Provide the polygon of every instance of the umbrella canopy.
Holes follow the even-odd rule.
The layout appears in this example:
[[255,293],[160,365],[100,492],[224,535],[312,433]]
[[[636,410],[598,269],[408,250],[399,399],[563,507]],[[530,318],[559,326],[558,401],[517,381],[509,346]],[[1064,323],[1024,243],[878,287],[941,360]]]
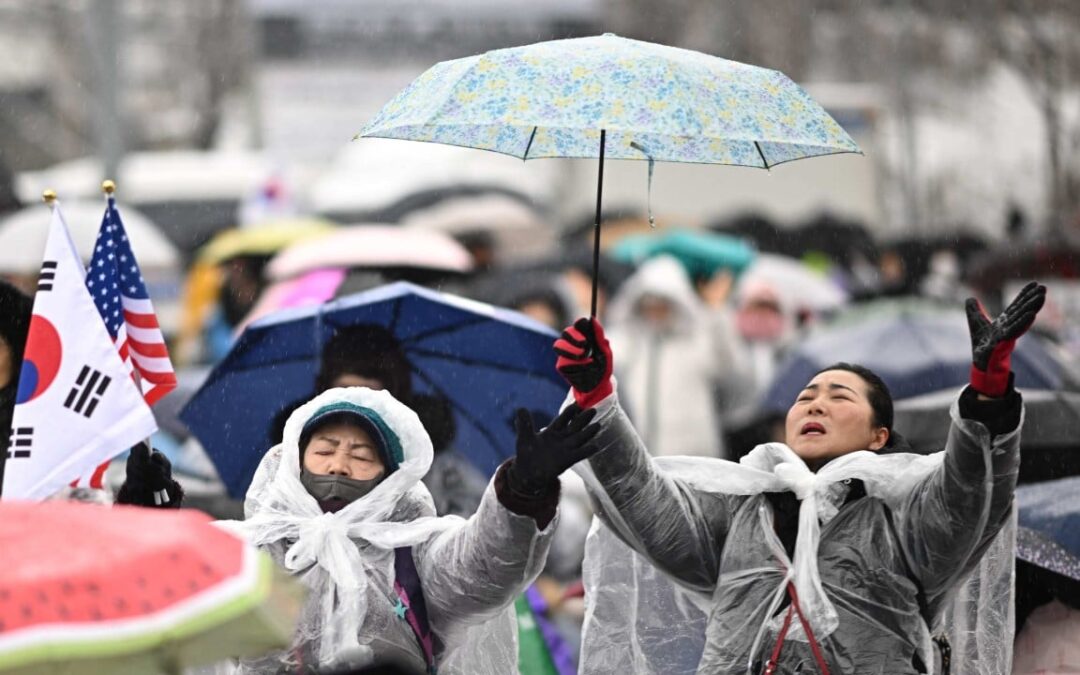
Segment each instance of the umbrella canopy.
[[550,348],[555,332],[517,313],[399,282],[312,308],[299,308],[274,314],[249,326],[180,416],[205,447],[232,496],[243,495],[262,456],[276,439],[269,438],[272,419],[287,405],[312,394],[323,347],[338,328],[369,323],[387,328],[401,345],[413,371],[413,392],[434,393],[445,398],[453,409],[456,429],[454,446],[488,474],[514,453],[513,411],[524,407],[546,417],[554,414],[565,396],[565,385],[555,370]]
[[0,507],[0,540],[10,543],[0,549],[0,656],[0,673],[47,675],[51,673],[179,673],[182,669],[235,657],[256,656],[288,646],[305,597],[301,586],[277,568],[268,556],[211,524],[209,517],[196,511],[166,511],[126,507],[111,507],[69,502],[1,502]]
[[1080,581],[1080,496],[1080,476],[1018,487],[1016,493],[1018,512],[1017,556],[1028,562],[1071,579]]
[[448,198],[429,207],[412,211],[400,221],[402,226],[445,232],[467,245],[469,238],[490,241],[497,251],[496,259],[501,263],[510,260],[527,260],[541,256],[553,247],[555,230],[547,224],[536,209],[520,200],[504,194],[494,193]]
[[601,130],[605,130],[607,158],[726,164],[766,168],[796,159],[829,154],[859,152],[857,145],[817,103],[782,73],[687,50],[608,35],[546,42],[495,51],[436,64],[385,106],[358,136],[425,141],[490,150],[525,159],[550,157],[598,158]]
[[743,213],[730,218],[713,223],[709,226],[710,230],[744,239],[752,243],[760,253],[774,253],[793,257],[801,254],[803,250],[798,231],[781,227],[764,215],[757,213]]
[[[1039,482],[1072,475],[1080,475],[1080,393],[1069,391],[1035,390],[1022,390],[1025,409],[1025,419],[1021,434],[1022,458],[1019,475],[1019,483]],[[959,393],[959,387],[897,401],[894,408],[894,426],[918,452],[933,452],[944,448],[950,422],[949,409]]]
[[269,256],[295,243],[327,234],[335,228],[335,224],[330,221],[314,218],[301,218],[262,223],[253,227],[229,229],[219,233],[197,253],[199,262],[215,265],[238,256]]
[[744,288],[759,285],[766,285],[772,288],[788,307],[795,311],[807,310],[815,312],[827,312],[839,309],[848,301],[848,294],[828,277],[812,269],[798,260],[777,254],[759,254],[740,278],[740,287]]
[[441,271],[453,273],[464,273],[472,270],[472,260],[467,250],[447,234],[437,231],[381,225],[356,225],[340,228],[325,236],[299,243],[284,250],[272,259],[266,270],[267,277],[275,281],[292,278],[317,269],[334,268],[367,268],[371,269],[406,268]]
[[430,207],[412,212],[401,221],[403,226],[444,232],[450,234],[466,234],[479,230],[490,231],[532,229],[545,224],[535,209],[520,200],[501,194],[489,194],[470,197],[449,198]]
[[850,269],[856,257],[860,256],[868,261],[875,261],[877,257],[877,247],[872,236],[862,224],[857,221],[850,221],[828,214],[821,214],[790,234],[800,240],[799,251],[817,251],[823,253],[836,263]]
[[[44,205],[33,205],[0,219],[0,272],[16,274],[35,274],[39,271],[48,233],[48,210]],[[124,227],[139,265],[145,270],[177,267],[180,259],[176,248],[147,217],[132,207],[122,206]],[[105,201],[89,201],[63,201],[63,208],[73,242],[85,262],[90,260],[105,210]]]
[[1048,279],[1080,279],[1080,246],[1067,242],[1036,242],[1025,245],[1004,247],[985,254],[973,262],[966,276],[969,282],[980,288],[989,289],[1000,288],[1002,284],[1011,280]]
[[[1022,432],[1022,445],[1044,448],[1058,447],[1077,448],[1076,459],[1080,462],[1080,393],[1072,391],[1057,391],[1036,389],[1022,391],[1025,408],[1025,420]],[[914,447],[940,449],[944,447],[949,421],[949,408],[960,391],[959,387],[944,390],[897,401],[894,407],[894,425]]]
[[[888,385],[895,400],[913,397],[951,387],[960,387],[968,382],[971,368],[971,346],[966,319],[961,306],[949,307],[925,301],[912,300],[890,301],[873,302],[849,310],[805,339],[780,367],[762,402],[769,411],[786,411],[809,380],[821,369],[839,361],[861,364],[877,373]],[[1037,335],[1026,335],[1018,343],[1012,362],[1017,387],[1039,389],[1076,388],[1076,382],[1063,363],[1054,357]]]
[[625,237],[612,249],[612,255],[617,259],[634,264],[639,264],[649,258],[659,255],[670,255],[679,260],[692,278],[711,278],[718,270],[727,269],[737,276],[751,265],[755,256],[755,251],[743,239],[714,233],[676,229],[659,236],[641,235]]
[[[522,158],[600,158],[594,250],[599,251],[604,158],[738,165],[768,169],[788,161],[831,154],[860,152],[856,144],[830,115],[782,73],[681,49],[609,35],[545,42],[435,64],[386,105],[357,136],[423,141],[488,150]],[[595,290],[591,310],[596,313]]]

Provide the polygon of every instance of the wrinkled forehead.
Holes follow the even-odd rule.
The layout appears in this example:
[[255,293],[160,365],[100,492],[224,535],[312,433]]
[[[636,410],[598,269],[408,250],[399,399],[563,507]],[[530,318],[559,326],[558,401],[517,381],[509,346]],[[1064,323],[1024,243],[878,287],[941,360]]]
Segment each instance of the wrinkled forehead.
[[867,398],[867,384],[860,375],[845,370],[829,370],[818,374],[804,387],[804,391],[809,390],[815,391],[824,389],[825,390],[841,389],[851,391],[863,398]]
[[311,438],[329,438],[339,440],[359,441],[363,443],[372,444],[373,440],[368,430],[358,421],[348,419],[337,421],[330,421],[324,424],[317,425],[311,433]]

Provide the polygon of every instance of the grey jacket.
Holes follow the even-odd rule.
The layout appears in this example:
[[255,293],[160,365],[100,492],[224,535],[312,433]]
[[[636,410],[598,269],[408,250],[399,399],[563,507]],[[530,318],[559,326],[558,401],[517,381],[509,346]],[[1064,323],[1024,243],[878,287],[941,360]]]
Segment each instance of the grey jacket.
[[[516,664],[516,640],[512,621],[494,621],[541,571],[557,519],[540,531],[533,517],[514,513],[500,502],[494,484],[489,484],[475,516],[459,527],[451,528],[412,548],[435,641],[435,650],[440,673],[505,675],[507,664]],[[364,542],[356,542],[364,558],[376,562],[369,573],[367,614],[361,629],[361,642],[372,647],[378,659],[404,663],[422,673],[425,669],[422,654],[410,625],[394,612],[398,601],[394,588],[393,550],[380,550]],[[244,663],[239,673],[294,673],[320,666],[309,644],[298,650]],[[314,589],[298,627],[301,638],[313,638],[325,630],[319,620],[319,589]],[[436,515],[430,505],[404,498],[393,519],[407,521]],[[290,542],[277,542],[264,548],[281,565]],[[307,574],[301,571],[300,578],[307,579]]]
[[[901,507],[893,510],[880,500],[865,496],[849,500],[841,493],[839,513],[822,526],[818,566],[824,590],[839,614],[839,628],[820,642],[831,673],[922,673],[930,670],[920,646],[926,644],[928,624],[940,610],[949,592],[974,564],[1010,515],[1019,462],[1019,428],[994,437],[982,422],[962,418],[956,404],[943,464],[911,490]],[[767,495],[737,496],[701,492],[657,469],[621,408],[617,406],[600,417],[599,451],[589,462],[601,486],[638,543],[623,539],[678,583],[711,596],[704,647],[697,673],[730,673],[761,672],[778,638],[777,620],[771,622],[753,655],[751,649],[789,561],[779,559],[774,551],[784,548],[773,528],[774,507]],[[785,640],[776,673],[811,673],[819,670],[808,643]],[[599,518],[611,520],[597,499]]]

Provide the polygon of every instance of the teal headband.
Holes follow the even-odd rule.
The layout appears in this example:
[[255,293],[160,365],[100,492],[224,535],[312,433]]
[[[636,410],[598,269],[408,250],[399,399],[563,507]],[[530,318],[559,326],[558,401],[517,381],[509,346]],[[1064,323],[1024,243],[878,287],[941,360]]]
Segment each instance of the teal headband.
[[398,436],[375,410],[345,401],[339,401],[321,407],[310,417],[301,430],[301,438],[321,420],[336,414],[345,413],[355,418],[359,425],[372,435],[377,444],[381,456],[386,465],[388,474],[396,470],[404,460],[402,445]]

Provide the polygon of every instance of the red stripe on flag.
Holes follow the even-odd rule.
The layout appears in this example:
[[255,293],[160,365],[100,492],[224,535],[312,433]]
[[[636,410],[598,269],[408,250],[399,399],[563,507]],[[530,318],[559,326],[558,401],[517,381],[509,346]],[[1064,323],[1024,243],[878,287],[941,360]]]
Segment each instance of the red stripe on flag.
[[107,461],[98,466],[91,477],[89,485],[91,488],[98,489],[103,489],[103,477],[111,461]]
[[147,343],[138,341],[129,337],[128,342],[136,353],[146,357],[160,358],[169,356],[167,348],[164,343]]
[[137,314],[124,310],[125,322],[135,327],[147,329],[160,329],[155,316],[152,314]]
[[159,386],[166,386],[171,385],[174,389],[176,385],[176,380],[175,373],[171,372],[165,372],[145,371],[140,369],[139,372],[142,379]]
[[157,385],[144,392],[144,399],[148,405],[153,406],[156,402],[176,388],[175,379],[171,385]]

